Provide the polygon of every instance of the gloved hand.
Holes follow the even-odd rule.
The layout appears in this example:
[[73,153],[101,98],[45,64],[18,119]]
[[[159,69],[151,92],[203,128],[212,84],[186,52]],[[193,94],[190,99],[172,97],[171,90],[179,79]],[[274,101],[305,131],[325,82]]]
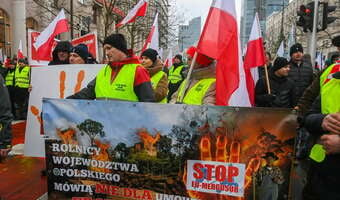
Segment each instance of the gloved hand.
[[275,100],[276,96],[277,95],[271,94],[267,94],[263,96],[264,101],[268,102],[269,103],[270,103]]

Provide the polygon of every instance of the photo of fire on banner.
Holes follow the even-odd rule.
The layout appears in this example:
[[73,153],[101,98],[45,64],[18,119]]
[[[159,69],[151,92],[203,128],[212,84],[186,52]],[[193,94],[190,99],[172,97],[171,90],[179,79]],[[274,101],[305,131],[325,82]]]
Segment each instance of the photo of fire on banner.
[[43,99],[43,110],[44,132],[48,137],[45,143],[48,184],[48,195],[49,199],[170,199],[253,199],[254,195],[258,199],[263,199],[269,196],[277,195],[278,199],[283,199],[289,196],[289,192],[294,141],[296,126],[296,116],[287,109],[242,108],[210,106],[166,105],[147,103],[135,103],[115,101],[93,101],[77,100]]

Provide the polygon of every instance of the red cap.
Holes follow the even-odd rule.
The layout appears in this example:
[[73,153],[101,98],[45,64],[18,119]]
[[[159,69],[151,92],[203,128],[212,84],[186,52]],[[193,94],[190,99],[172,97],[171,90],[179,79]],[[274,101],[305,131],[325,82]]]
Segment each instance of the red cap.
[[[210,65],[213,61],[214,60],[205,55],[200,53],[199,52],[196,59],[196,63],[197,63],[202,66],[206,66]],[[196,47],[192,46],[190,47],[189,47],[187,51],[185,52],[193,58],[196,51]]]

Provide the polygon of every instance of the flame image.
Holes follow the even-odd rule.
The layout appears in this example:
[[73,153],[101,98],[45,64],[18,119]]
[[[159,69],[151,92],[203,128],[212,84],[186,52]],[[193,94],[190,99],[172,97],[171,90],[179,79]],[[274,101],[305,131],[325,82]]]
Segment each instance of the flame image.
[[61,131],[60,129],[56,129],[57,133],[57,134],[61,139],[64,144],[67,144],[78,145],[78,143],[75,139],[75,137],[76,131],[73,129],[70,128],[65,131]]
[[155,146],[155,144],[159,141],[161,136],[159,132],[157,132],[155,136],[153,136],[144,129],[142,129],[138,131],[137,134],[139,136],[143,143],[145,151],[151,156],[156,156],[157,154],[157,150]]
[[[109,155],[107,151],[110,147],[110,145],[108,144],[103,143],[98,140],[95,140],[94,142],[99,149],[100,147],[100,152],[97,156],[96,154],[92,156],[92,159],[95,160],[106,162],[104,161],[110,161]],[[91,170],[99,172],[108,173],[110,172],[110,170],[105,168],[99,168],[91,167]]]

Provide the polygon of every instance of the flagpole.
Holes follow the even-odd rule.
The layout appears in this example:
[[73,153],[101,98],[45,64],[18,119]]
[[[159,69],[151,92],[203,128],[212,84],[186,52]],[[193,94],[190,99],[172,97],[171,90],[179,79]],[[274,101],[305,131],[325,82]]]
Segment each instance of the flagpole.
[[188,86],[189,86],[189,80],[190,80],[194,65],[195,65],[198,53],[196,52],[198,51],[196,51],[192,60],[191,66],[190,67],[186,78],[184,84],[183,90],[179,90],[178,97],[179,97],[179,101],[176,103],[182,103],[184,98],[184,95],[186,91]]
[[252,186],[253,184],[253,200],[256,200],[256,172],[253,172],[252,178],[253,182]]
[[271,94],[271,89],[269,79],[268,71],[267,64],[264,65],[265,71],[265,76],[267,88],[268,94]]

